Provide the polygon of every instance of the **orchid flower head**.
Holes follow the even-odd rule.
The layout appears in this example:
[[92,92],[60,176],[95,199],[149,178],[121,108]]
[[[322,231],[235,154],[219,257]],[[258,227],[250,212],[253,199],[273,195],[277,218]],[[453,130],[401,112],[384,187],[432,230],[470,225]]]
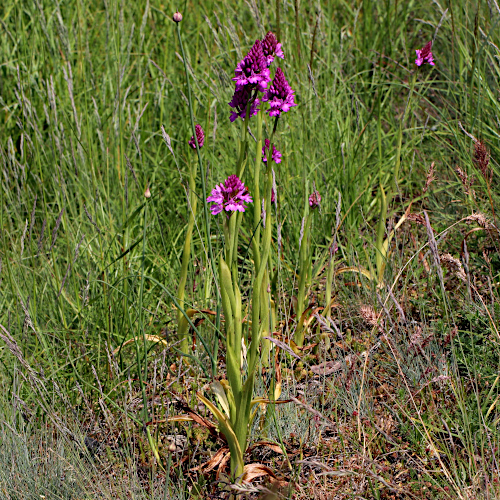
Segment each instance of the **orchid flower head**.
[[[244,212],[246,208],[245,203],[249,203],[253,202],[247,188],[237,175],[230,175],[225,181],[225,182],[215,186],[207,200],[207,201],[212,203],[210,208],[213,215],[216,215],[223,211],[230,212],[236,212],[234,211]],[[231,213],[227,213],[228,217],[232,214]]]
[[235,76],[232,80],[236,82],[236,90],[240,90],[243,87],[257,88],[261,92],[265,91],[269,82],[271,81],[269,67],[268,69],[267,60],[264,54],[261,40],[256,40],[252,48],[242,61],[238,64],[235,70]]
[[269,112],[269,116],[280,116],[281,113],[288,112],[292,106],[296,106],[294,99],[294,91],[288,83],[282,70],[278,67],[273,81],[271,86],[264,95],[262,100],[269,102],[270,107]]
[[[196,136],[200,149],[203,147],[204,143],[205,135],[203,129],[201,125],[197,124],[195,127],[195,130]],[[193,134],[188,142],[188,143],[191,147],[192,148],[196,150],[196,142]]]
[[429,65],[434,66],[435,64],[433,59],[433,55],[431,50],[433,41],[431,40],[421,49],[416,49],[417,58],[414,63],[419,67],[423,65],[424,63],[428,63]]

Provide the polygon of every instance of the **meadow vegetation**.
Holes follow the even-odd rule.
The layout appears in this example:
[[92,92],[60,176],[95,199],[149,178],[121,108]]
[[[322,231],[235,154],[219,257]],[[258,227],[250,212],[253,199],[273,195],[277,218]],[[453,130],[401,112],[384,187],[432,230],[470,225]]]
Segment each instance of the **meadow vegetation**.
[[[497,0],[247,0],[219,1],[121,0],[4,0],[0,7],[0,394],[0,497],[7,499],[112,499],[263,498],[486,499],[500,498],[500,238],[498,221],[500,138],[500,7]],[[234,69],[270,32],[280,41],[284,59],[275,52],[264,86],[279,86],[296,105],[273,115],[274,104]],[[234,91],[251,89],[234,120]],[[230,206],[224,188],[241,196]],[[259,97],[261,111],[253,113],[251,98]],[[178,8],[183,18],[171,19]]]

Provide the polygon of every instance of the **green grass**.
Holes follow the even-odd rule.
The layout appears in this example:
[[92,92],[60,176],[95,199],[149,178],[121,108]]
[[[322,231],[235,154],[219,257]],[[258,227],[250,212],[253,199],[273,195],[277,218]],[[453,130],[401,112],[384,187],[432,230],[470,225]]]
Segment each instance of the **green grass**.
[[[0,260],[0,378],[3,384],[0,489],[5,498],[145,498],[202,497],[215,480],[215,472],[188,471],[209,459],[222,445],[197,424],[165,424],[166,417],[187,412],[179,401],[196,408],[196,393],[215,377],[224,378],[222,342],[213,362],[225,324],[206,312],[195,314],[196,340],[191,360],[181,359],[175,334],[177,315],[174,303],[188,218],[186,195],[191,163],[198,161],[186,141],[192,136],[183,63],[171,16],[177,7],[185,16],[180,26],[191,76],[195,119],[207,132],[203,155],[208,190],[235,171],[241,122],[228,123],[234,67],[257,39],[278,28],[286,57],[282,65],[299,103],[280,121],[278,145],[284,159],[276,170],[279,203],[276,218],[283,242],[278,259],[276,226],[273,234],[272,291],[276,304],[276,331],[287,344],[297,324],[291,306],[297,293],[303,208],[314,184],[322,196],[321,212],[314,214],[311,231],[312,277],[307,300],[323,307],[330,244],[340,208],[331,317],[343,335],[325,334],[317,347],[301,352],[300,361],[281,348],[282,399],[302,396],[302,401],[277,406],[274,415],[253,428],[252,442],[268,438],[282,444],[289,455],[249,454],[248,461],[263,461],[290,484],[281,493],[288,498],[314,498],[314,491],[350,498],[499,498],[500,420],[498,372],[500,367],[498,229],[457,221],[479,211],[494,225],[498,205],[500,13],[495,1],[354,1],[280,2],[280,26],[276,26],[276,2],[214,2],[24,1],[6,0],[0,8]],[[185,299],[186,308],[219,312],[217,277],[210,272],[199,171],[197,183],[198,206]],[[440,253],[459,258],[468,276],[465,283],[448,270],[438,272],[425,225],[407,221],[397,229],[389,248],[382,286],[347,268],[363,268],[376,275],[377,231],[387,236],[410,206],[409,213],[428,214]],[[244,315],[249,312],[253,267],[250,223],[242,224],[239,252]],[[473,135],[484,142],[491,153],[491,189],[474,160]],[[435,67],[420,67],[413,87],[415,50],[434,38]],[[148,401],[151,435],[160,455],[160,467],[143,430],[143,399]],[[211,241],[215,256],[222,250],[221,218],[211,217]],[[179,433],[187,438],[185,451],[169,452],[167,436]],[[59,467],[72,469],[69,487],[44,471]],[[315,344],[320,329],[314,316],[306,333],[306,345]],[[315,365],[339,361],[338,372],[322,376]],[[380,185],[391,197],[386,220],[381,215]],[[268,391],[269,379],[264,371],[255,385],[259,396]],[[476,179],[466,194],[456,168]],[[89,456],[85,436],[102,443],[98,453]],[[426,175],[434,161],[436,178],[425,193]],[[379,327],[370,322],[363,305],[374,308]],[[264,136],[270,135],[274,121],[264,118]],[[166,343],[144,341],[144,335],[159,335]],[[162,125],[171,139],[172,153],[162,138]],[[253,187],[248,165],[245,182]],[[17,472],[8,466],[16,455]],[[330,420],[314,416],[309,406]]]

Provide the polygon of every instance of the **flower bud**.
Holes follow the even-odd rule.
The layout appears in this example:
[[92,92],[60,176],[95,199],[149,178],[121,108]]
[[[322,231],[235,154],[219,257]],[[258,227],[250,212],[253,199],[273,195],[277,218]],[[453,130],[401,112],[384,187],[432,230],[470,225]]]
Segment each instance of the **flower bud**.
[[144,195],[148,200],[151,196],[151,194],[150,190],[149,185],[148,185],[145,191]]
[[[205,135],[203,129],[201,125],[197,124],[195,127],[196,137],[200,148],[203,147],[204,143]],[[194,136],[192,136],[188,142],[189,145],[194,149],[196,149],[196,144]]]
[[177,11],[177,12],[174,13],[173,17],[173,21],[177,23],[181,22],[183,17],[181,13]]

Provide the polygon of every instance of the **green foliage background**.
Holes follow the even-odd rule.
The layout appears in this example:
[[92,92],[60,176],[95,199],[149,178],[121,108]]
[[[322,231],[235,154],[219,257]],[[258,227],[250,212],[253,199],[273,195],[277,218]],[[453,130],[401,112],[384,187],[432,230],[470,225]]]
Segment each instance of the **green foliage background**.
[[[299,103],[281,122],[279,144],[284,160],[276,172],[283,248],[280,261],[276,260],[279,320],[288,319],[290,298],[294,293],[303,207],[314,184],[322,196],[321,213],[315,218],[312,232],[314,296],[321,296],[328,250],[340,198],[339,266],[369,266],[375,259],[375,235],[380,212],[379,185],[390,186],[399,157],[400,164],[395,196],[389,209],[388,230],[413,202],[414,213],[426,209],[437,234],[476,210],[493,219],[500,193],[497,188],[499,141],[500,12],[496,2],[332,0],[305,2],[280,2],[280,24],[276,19],[276,1],[195,2],[84,0],[5,0],[0,7],[0,259],[0,322],[16,341],[23,357],[50,385],[54,382],[70,403],[80,409],[85,405],[75,383],[91,398],[102,394],[119,406],[118,380],[109,376],[109,352],[142,333],[161,336],[173,343],[176,317],[170,295],[176,291],[187,213],[185,190],[189,162],[197,161],[186,143],[191,135],[184,74],[171,16],[177,7],[183,12],[182,32],[193,84],[196,122],[203,125],[207,137],[203,151],[209,188],[234,172],[241,124],[229,124],[229,102],[234,88],[231,80],[234,67],[255,41],[270,30],[279,34],[286,56],[282,65]],[[403,295],[416,289],[412,319],[428,323],[438,316],[444,322],[443,337],[456,322],[460,328],[450,353],[451,370],[475,387],[471,392],[463,391],[463,416],[451,419],[477,419],[471,428],[484,430],[484,410],[495,400],[498,389],[488,393],[498,371],[498,273],[497,238],[482,234],[469,243],[471,269],[476,271],[486,305],[473,298],[464,287],[441,288],[436,276],[424,274],[421,258],[412,259],[397,289]],[[198,211],[186,300],[197,309],[216,309],[216,284],[208,270],[204,252],[202,210]],[[7,409],[15,394],[35,408],[39,397],[19,375],[19,360],[2,344],[0,354]],[[370,300],[378,309],[375,285],[363,279],[355,290],[344,284],[353,276],[336,281],[336,294],[349,311]],[[420,67],[399,148],[398,133],[415,70],[415,51],[432,38],[436,67]],[[407,233],[396,240],[385,272],[389,284],[417,250]],[[491,152],[493,179],[489,195],[485,180],[472,160],[473,141],[464,131],[484,141]],[[119,376],[126,380],[136,369],[133,348],[124,346],[117,358]],[[440,242],[444,252],[460,255],[461,234],[452,230]],[[475,179],[475,196],[464,194],[456,166]],[[218,340],[212,324],[206,320],[198,330],[210,347]],[[205,377],[211,369],[208,353],[199,346],[194,355]],[[212,237],[216,252],[221,248],[220,220],[212,219]],[[431,162],[435,162],[437,179],[425,195],[423,189]],[[251,281],[251,258],[247,254],[241,268],[248,270],[243,292],[247,294]],[[161,135],[162,124],[171,138],[172,155]],[[150,344],[150,359],[161,354],[161,344]],[[426,243],[426,234],[412,229],[421,245]],[[467,484],[474,474],[467,471],[457,483]],[[489,384],[482,388],[477,375],[485,376]],[[148,185],[153,196],[148,200],[143,196]],[[143,217],[146,201],[150,207],[148,218]]]

